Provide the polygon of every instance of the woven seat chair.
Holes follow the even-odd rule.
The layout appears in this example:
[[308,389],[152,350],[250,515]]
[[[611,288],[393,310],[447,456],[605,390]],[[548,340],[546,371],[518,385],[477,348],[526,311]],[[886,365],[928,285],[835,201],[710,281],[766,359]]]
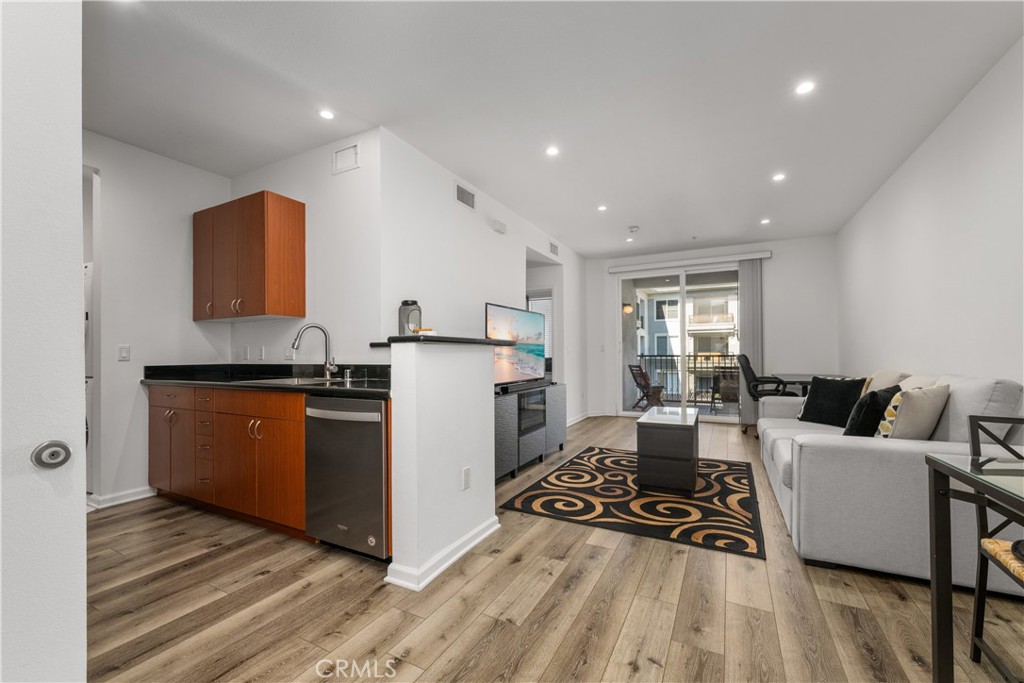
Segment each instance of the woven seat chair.
[[[1006,681],[1015,681],[1019,683],[1024,680],[1014,675],[1005,661],[984,639],[985,604],[987,593],[988,573],[990,562],[1008,575],[1024,589],[1024,564],[1012,551],[1012,542],[994,537],[1014,522],[1009,517],[990,529],[988,522],[988,506],[1001,513],[1008,513],[993,502],[976,506],[979,541],[977,572],[975,590],[971,649],[970,656],[972,661],[980,663],[983,652]],[[985,434],[1006,451],[1019,459],[1024,460],[1024,456],[1011,445],[984,426],[984,422],[1017,425],[1024,425],[1024,418],[972,416],[968,416],[971,454],[973,459],[982,460],[981,447],[981,434]]]

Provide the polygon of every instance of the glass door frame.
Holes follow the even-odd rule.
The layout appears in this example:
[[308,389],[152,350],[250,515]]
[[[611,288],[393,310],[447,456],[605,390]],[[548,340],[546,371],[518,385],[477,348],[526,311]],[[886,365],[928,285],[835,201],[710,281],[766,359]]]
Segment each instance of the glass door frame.
[[[686,278],[688,274],[728,271],[738,271],[740,261],[724,258],[722,261],[662,268],[643,269],[642,266],[635,270],[614,273],[614,301],[610,310],[617,311],[617,320],[621,319],[622,295],[622,286],[625,281],[655,277],[678,277],[680,292],[680,305],[679,332],[684,359],[686,357],[684,340],[688,338],[686,312]],[[608,368],[620,379],[612,386],[617,390],[614,415],[636,417],[637,412],[625,409],[622,399],[628,387],[624,371],[625,365],[633,360],[625,358],[621,332],[616,332],[616,352],[610,359],[614,366]],[[701,421],[731,424],[739,424],[739,416],[702,415]],[[738,293],[738,305],[742,307],[742,297]],[[681,375],[680,381],[685,385],[686,377]],[[621,325],[616,325],[616,330],[620,329]],[[685,399],[680,405],[685,405]]]

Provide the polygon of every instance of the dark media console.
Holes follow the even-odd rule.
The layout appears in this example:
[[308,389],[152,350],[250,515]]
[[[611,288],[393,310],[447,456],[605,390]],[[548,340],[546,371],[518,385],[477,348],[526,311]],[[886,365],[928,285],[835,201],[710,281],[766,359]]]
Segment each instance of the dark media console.
[[497,388],[501,392],[495,395],[495,479],[508,475],[516,476],[520,467],[534,460],[542,460],[547,453],[563,449],[566,436],[566,385],[539,382]]

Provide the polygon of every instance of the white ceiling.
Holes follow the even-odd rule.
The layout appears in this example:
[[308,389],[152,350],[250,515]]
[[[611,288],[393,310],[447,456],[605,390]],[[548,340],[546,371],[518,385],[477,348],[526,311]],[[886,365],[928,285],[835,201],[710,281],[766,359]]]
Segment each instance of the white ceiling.
[[[410,3],[84,2],[84,125],[88,129],[228,177],[381,124],[447,168],[587,257],[636,254],[836,232],[1022,35],[1022,3],[949,2],[633,3],[414,2]],[[794,85],[808,77],[819,87],[804,99],[793,94]],[[627,225],[642,226],[635,243],[625,244]],[[339,115],[329,123],[316,115],[321,106]],[[563,150],[555,159],[543,154],[550,143]],[[780,185],[769,178],[778,169],[790,176]]]

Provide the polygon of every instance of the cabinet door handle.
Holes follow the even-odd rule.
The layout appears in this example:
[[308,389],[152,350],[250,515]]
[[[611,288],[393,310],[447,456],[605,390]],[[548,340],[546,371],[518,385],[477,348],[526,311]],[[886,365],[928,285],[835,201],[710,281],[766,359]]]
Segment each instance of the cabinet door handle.
[[248,434],[250,438],[255,438],[255,436],[253,432],[254,422],[255,424],[255,419],[251,419],[248,425],[247,430]]
[[199,421],[198,424],[203,425],[209,425],[212,423],[209,421]]
[[165,394],[165,397],[171,399],[172,399],[176,398],[176,394]]
[[261,440],[263,435],[260,431],[260,428],[262,424],[262,420],[258,420],[256,423],[254,431],[255,431],[256,437],[256,438]]
[[165,412],[163,416],[164,419],[167,424],[170,424],[170,413],[172,412],[168,409],[169,410],[165,410]]
[[210,397],[197,397],[196,401],[209,401],[211,400]]
[[208,315],[212,316],[213,312],[212,307],[213,309],[213,305],[211,301],[206,304],[206,311]]
[[209,445],[200,445],[196,448],[203,449],[209,449],[212,447]]
[[173,410],[169,410],[168,413],[168,424],[173,424],[173,421],[177,413]]
[[208,484],[212,481],[208,478],[201,478],[197,480],[199,481],[197,482],[204,484]]
[[244,299],[240,298],[237,300],[236,311],[238,313],[242,313],[242,308],[243,300]]

